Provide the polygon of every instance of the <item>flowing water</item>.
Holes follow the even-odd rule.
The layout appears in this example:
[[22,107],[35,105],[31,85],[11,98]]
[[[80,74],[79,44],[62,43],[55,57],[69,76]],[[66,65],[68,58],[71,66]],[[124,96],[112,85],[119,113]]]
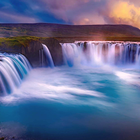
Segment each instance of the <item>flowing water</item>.
[[50,52],[48,48],[45,44],[42,44],[44,52],[47,58],[47,59],[49,62],[50,67],[52,67],[53,69],[54,65],[53,60]]
[[[87,47],[84,47],[84,43],[76,43],[70,44],[62,44],[62,47],[65,61],[68,65],[52,68],[40,68],[32,69],[27,76],[22,79],[20,85],[12,91],[12,93],[6,96],[0,97],[0,137],[4,136],[11,140],[13,136],[14,139],[49,140],[77,139],[84,140],[102,139],[103,140],[108,139],[112,140],[129,139],[140,139],[140,77],[139,52],[139,44],[130,45],[136,47],[135,51],[131,52],[128,48],[126,43],[122,54],[121,47],[117,51],[117,55],[116,52],[115,45],[111,44],[107,45],[109,49],[106,53],[101,48],[103,45],[99,43],[99,47],[94,43],[88,42]],[[119,46],[123,45],[121,42]]]
[[70,43],[66,43],[62,44],[63,53],[64,53],[66,63],[70,66],[73,66],[78,64],[91,65],[102,65],[106,64],[113,65],[124,65],[122,66],[133,64],[140,66],[140,45],[139,43],[121,42],[99,42],[91,41],[89,42],[82,42]]
[[2,94],[6,95],[4,94],[9,94],[16,88],[14,87],[18,87],[21,83],[21,80],[25,78],[25,77],[31,69],[31,67],[28,61],[25,57],[26,56],[20,55],[22,54],[18,55],[1,54],[0,55],[0,95]]

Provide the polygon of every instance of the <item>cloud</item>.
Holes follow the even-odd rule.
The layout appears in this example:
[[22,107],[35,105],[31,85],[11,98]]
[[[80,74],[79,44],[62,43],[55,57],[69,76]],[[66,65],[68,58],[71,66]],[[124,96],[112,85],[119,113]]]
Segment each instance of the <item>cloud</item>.
[[77,8],[75,7],[80,6],[89,2],[91,0],[42,0],[42,2],[47,3],[45,4],[49,5],[50,9],[61,10],[59,9],[68,10],[72,8]]
[[73,24],[76,25],[85,25],[100,24],[106,24],[106,22],[103,17],[98,14],[93,12],[92,14],[83,14],[74,19],[73,20]]
[[[116,1],[118,2],[113,2],[115,3],[111,4],[110,9],[108,15],[108,16],[113,23],[122,24],[129,24],[140,28],[140,7],[136,6],[135,3],[131,3],[128,1]],[[133,1],[136,2],[138,1]]]
[[56,18],[64,20],[67,23],[78,24],[82,25],[87,24],[129,24],[137,27],[140,28],[140,5],[139,0],[118,0],[120,1],[112,0],[80,0],[82,1],[76,0],[71,0],[73,1],[65,0],[61,0],[61,2],[60,4],[60,0],[50,0],[52,1],[47,0],[43,0],[47,5],[49,12],[51,12]]
[[77,8],[78,10],[80,6],[82,10],[83,5],[87,4],[90,0],[41,0],[41,1],[43,4],[43,6],[45,10],[46,11],[52,14],[57,18],[63,19],[63,20],[67,22],[72,20],[71,19],[71,17],[74,15],[70,15],[74,12],[76,15],[77,13]]
[[[63,20],[68,23],[75,24],[84,24],[101,23],[99,24],[104,23],[104,21],[102,17],[101,17],[98,12],[102,7],[106,0],[102,1],[103,0],[70,0],[72,1],[66,0],[42,0],[42,3],[43,1],[45,6],[46,4],[46,10],[51,13],[53,13],[55,17]],[[97,19],[97,15],[99,15],[99,18],[100,19]]]
[[10,23],[8,22],[15,23],[30,23],[39,22],[39,20],[35,17],[33,13],[31,14],[29,10],[30,8],[27,3],[26,3],[21,0],[22,1],[14,0],[15,1],[11,0],[4,0],[6,1],[1,2],[3,1],[0,1],[1,8],[0,13],[0,22],[3,23],[1,22],[8,23],[6,22]]
[[5,1],[0,1],[0,22],[25,22],[23,23],[29,22],[27,23],[34,22],[43,22],[60,23],[73,24],[78,25],[78,24],[82,25],[89,24],[129,24],[137,27],[140,28],[140,4],[139,0],[117,0],[119,1],[113,0],[27,0],[3,0]]
[[0,17],[3,17],[3,20],[7,22],[18,23],[32,23],[39,22],[39,20],[32,17],[25,16],[21,15],[17,15],[13,14],[15,15],[8,13],[0,12]]

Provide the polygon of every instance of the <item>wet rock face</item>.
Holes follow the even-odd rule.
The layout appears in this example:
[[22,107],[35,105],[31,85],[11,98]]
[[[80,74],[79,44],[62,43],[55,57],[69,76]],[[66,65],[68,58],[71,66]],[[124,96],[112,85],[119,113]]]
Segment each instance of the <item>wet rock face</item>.
[[107,62],[107,61],[108,57],[107,59],[108,55],[108,44],[104,43],[102,47],[102,54],[105,62]]
[[39,59],[39,50],[41,50],[43,48],[41,43],[38,41],[32,41],[32,43],[31,41],[27,47],[24,47],[22,48],[22,52],[21,53],[26,56],[29,61],[33,67],[39,67],[41,65]]
[[120,47],[117,43],[115,46],[115,64],[118,64],[119,63],[120,55]]
[[86,51],[87,49],[87,42],[84,42],[83,49],[83,51]]
[[10,47],[12,46],[5,44],[7,43],[1,43],[0,46],[0,52],[13,53],[21,53],[22,49],[22,45],[20,46],[14,46]]
[[31,41],[28,46],[24,46],[21,44],[13,46],[9,45],[11,44],[4,43],[0,45],[0,52],[3,52],[16,54],[20,53],[24,55],[25,55],[33,67],[40,66],[39,61],[39,53],[38,53],[41,48],[42,50],[42,44],[38,41]]

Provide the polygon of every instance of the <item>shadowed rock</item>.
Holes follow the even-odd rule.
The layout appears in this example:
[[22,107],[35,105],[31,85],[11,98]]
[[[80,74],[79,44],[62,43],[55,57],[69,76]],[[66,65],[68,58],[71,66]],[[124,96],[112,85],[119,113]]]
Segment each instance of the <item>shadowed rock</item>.
[[[43,49],[42,43],[46,45],[47,45],[48,49],[49,49],[53,59],[55,66],[62,65],[63,63],[63,59],[62,50],[61,46],[57,40],[53,38],[47,38],[43,39],[39,38],[35,38],[35,39],[31,37],[20,37],[20,40],[18,36],[17,38],[13,38],[5,39],[0,45],[0,52],[13,53],[20,53],[26,56],[29,61],[33,67],[37,67],[42,65],[41,64],[39,58],[39,51]],[[30,38],[32,39],[28,39],[29,38]]]

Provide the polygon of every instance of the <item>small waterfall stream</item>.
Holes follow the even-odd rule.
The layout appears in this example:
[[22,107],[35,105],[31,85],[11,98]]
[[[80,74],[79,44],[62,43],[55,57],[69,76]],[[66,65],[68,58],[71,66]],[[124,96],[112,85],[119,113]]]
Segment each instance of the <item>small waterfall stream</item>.
[[93,65],[100,65],[104,64],[115,65],[127,65],[129,64],[140,65],[140,44],[138,43],[120,42],[95,42],[89,41],[91,42],[83,42],[67,43],[61,44],[65,61],[69,66],[78,65],[76,64]]
[[54,63],[50,52],[48,48],[45,44],[42,44],[45,55],[46,56],[48,61],[49,61],[49,66],[53,68],[54,67]]
[[9,94],[16,88],[14,87],[18,87],[21,83],[21,82],[31,69],[31,67],[28,61],[25,57],[26,56],[24,56],[20,54],[15,55],[9,54],[4,54],[0,53],[0,95],[4,95]]

